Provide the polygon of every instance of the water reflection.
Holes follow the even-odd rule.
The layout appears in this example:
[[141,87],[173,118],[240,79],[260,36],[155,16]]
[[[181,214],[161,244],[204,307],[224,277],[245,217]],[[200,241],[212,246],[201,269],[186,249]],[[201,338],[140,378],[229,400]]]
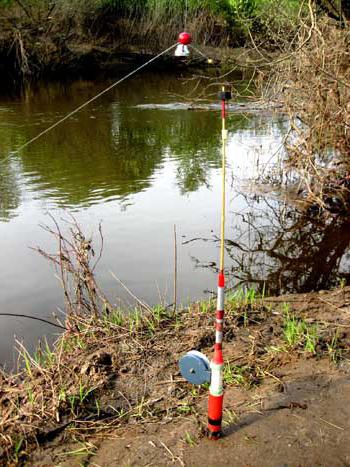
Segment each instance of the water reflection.
[[[178,184],[182,193],[193,191],[206,184],[210,168],[218,165],[220,157],[219,150],[218,120],[213,112],[163,112],[135,109],[135,102],[144,101],[145,97],[141,96],[136,85],[131,96],[128,88],[116,91],[114,96],[107,98],[63,124],[14,158],[20,160],[20,174],[24,180],[27,188],[62,207],[77,208],[108,199],[126,200],[133,194],[143,191],[151,186],[155,171],[161,167],[163,162],[169,155],[178,161]],[[2,157],[6,157],[9,152],[34,136],[81,102],[83,93],[90,90],[89,86],[80,83],[82,87],[76,86],[65,88],[49,87],[12,105],[12,112],[0,114],[0,149]],[[9,171],[1,170],[3,199],[13,197],[5,192],[6,187],[12,187]],[[154,98],[159,99],[159,92],[152,80],[147,82],[148,99]],[[182,85],[173,79],[172,87]],[[168,79],[165,88],[170,92]],[[17,208],[14,202],[11,208]]]
[[[246,206],[244,210],[233,214],[231,228],[232,236],[226,242],[226,250],[228,258],[227,271],[231,279],[231,285],[236,288],[237,285],[256,286],[260,291],[264,290],[271,294],[295,292],[307,292],[326,289],[337,284],[342,280],[349,281],[350,277],[350,218],[338,216],[310,217],[292,205],[291,201],[274,200],[268,197],[241,193],[239,197],[243,198]],[[198,258],[197,265],[207,267]]]
[[15,163],[9,161],[1,167],[0,186],[0,221],[9,221],[13,216],[15,212],[18,208],[20,204],[21,194],[20,188],[18,182],[18,169]]
[[[47,212],[53,213],[59,220],[72,211],[86,234],[95,233],[101,220],[105,241],[105,248],[99,271],[99,279],[106,294],[118,303],[125,298],[110,275],[112,270],[140,297],[150,304],[172,300],[173,266],[173,227],[176,223],[179,238],[210,237],[211,233],[218,235],[220,230],[221,146],[220,112],[211,111],[161,110],[138,107],[138,104],[175,102],[190,91],[173,76],[146,74],[134,79],[132,85],[125,84],[17,155],[10,158],[0,168],[0,236],[2,244],[0,278],[1,285],[0,309],[9,313],[19,309],[26,314],[52,319],[52,314],[62,303],[61,292],[50,267],[28,247],[38,245],[48,252],[57,248],[37,226],[48,223]],[[349,268],[349,262],[346,258],[347,225],[335,220],[323,227],[314,220],[307,223],[288,205],[266,198],[255,198],[239,193],[237,186],[242,179],[255,177],[264,168],[269,175],[276,162],[276,153],[289,126],[283,116],[262,114],[246,115],[231,114],[229,118],[228,180],[234,182],[228,194],[231,200],[228,222],[232,243],[226,244],[231,258],[231,272],[240,282],[270,283],[271,290],[320,287],[327,282],[327,275],[336,278],[336,268]],[[27,90],[23,98],[0,98],[0,158],[4,159],[13,150],[105,87],[106,83],[79,81],[68,86],[58,84]],[[216,279],[211,268],[196,268],[191,258],[213,265],[218,257],[217,242],[197,242],[179,246],[179,303],[202,298],[205,290],[215,288]],[[0,324],[0,361],[11,361],[13,334],[25,338],[25,344],[33,349],[39,336],[52,330],[37,327],[37,323],[3,319]],[[327,261],[331,274],[323,264],[317,264],[314,256],[325,254],[334,234],[334,253]],[[298,276],[293,269],[295,263],[304,269]],[[316,276],[323,266],[325,271]]]

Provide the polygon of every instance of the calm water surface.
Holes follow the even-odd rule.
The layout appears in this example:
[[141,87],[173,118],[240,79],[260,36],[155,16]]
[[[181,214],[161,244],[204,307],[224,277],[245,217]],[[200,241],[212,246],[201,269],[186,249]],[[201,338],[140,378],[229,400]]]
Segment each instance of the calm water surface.
[[[111,270],[137,295],[149,303],[172,302],[173,258],[173,225],[177,226],[179,241],[179,301],[183,303],[203,297],[207,291],[215,290],[219,226],[221,122],[219,113],[212,110],[196,111],[141,107],[145,104],[168,104],[195,98],[194,82],[186,82],[173,75],[143,74],[121,86],[26,149],[19,155],[14,155],[0,167],[0,235],[1,241],[0,312],[27,314],[50,319],[62,304],[62,294],[53,268],[31,248],[36,246],[53,253],[58,247],[40,225],[51,224],[49,212],[64,226],[71,212],[85,231],[98,240],[98,226],[101,221],[105,243],[104,252],[98,273],[102,288],[116,302],[133,303],[111,276]],[[271,291],[308,290],[322,287],[349,271],[348,247],[350,226],[344,221],[333,221],[328,225],[305,219],[296,212],[293,206],[271,192],[263,195],[242,189],[242,185],[262,171],[271,172],[288,125],[284,116],[232,114],[229,119],[228,184],[228,227],[227,264],[233,283],[267,284]],[[107,83],[79,81],[67,85],[55,84],[27,92],[22,98],[0,97],[0,158],[4,158],[12,151],[103,88]],[[52,336],[53,328],[30,320],[0,317],[0,362],[14,367],[14,335],[32,349],[43,334]],[[328,255],[335,235],[338,240],[325,267],[319,253]]]

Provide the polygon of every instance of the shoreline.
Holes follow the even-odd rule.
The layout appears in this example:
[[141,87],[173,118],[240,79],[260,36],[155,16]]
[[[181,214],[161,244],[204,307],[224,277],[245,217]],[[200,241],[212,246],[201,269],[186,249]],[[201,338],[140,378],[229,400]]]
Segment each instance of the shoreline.
[[[105,456],[106,445],[120,442],[136,430],[141,438],[159,430],[173,433],[173,428],[182,432],[180,445],[190,451],[204,444],[204,449],[216,449],[212,444],[207,447],[205,437],[207,388],[190,386],[181,378],[177,365],[179,357],[192,348],[204,352],[210,359],[214,336],[213,328],[215,300],[196,303],[174,315],[160,306],[147,310],[136,310],[134,315],[125,316],[119,309],[102,313],[100,317],[73,317],[70,321],[70,330],[59,338],[53,350],[43,347],[32,357],[22,348],[24,371],[18,375],[0,374],[1,386],[0,398],[1,446],[0,465],[54,465],[63,460],[69,465],[77,465],[75,456],[87,466],[93,456]],[[281,386],[301,377],[309,378],[311,374],[332,374],[336,380],[350,373],[349,333],[350,329],[350,286],[332,291],[291,295],[274,298],[260,298],[241,292],[229,295],[226,301],[225,342],[225,427],[227,441],[244,421],[251,411],[241,402],[259,396],[265,401],[262,413],[274,411],[273,405]],[[304,402],[292,397],[283,407],[285,411],[305,411]],[[122,444],[124,453],[134,458],[138,450],[129,450]],[[148,465],[149,458],[132,465]],[[180,426],[184,424],[190,427],[187,435]],[[111,458],[105,464],[99,459],[98,465],[110,465]],[[79,451],[76,456],[68,453]]]
[[[164,41],[157,42],[154,38],[135,37],[133,42],[129,42],[124,39],[111,37],[107,31],[105,35],[95,35],[84,34],[80,31],[74,31],[65,39],[61,37],[63,33],[59,29],[48,34],[44,28],[19,23],[16,29],[4,27],[0,34],[0,69],[1,83],[9,88],[34,84],[42,80],[52,81],[81,78],[93,79],[101,75],[109,76],[143,64],[177,41],[177,32],[167,31],[168,38]],[[151,64],[153,69],[169,71],[187,69],[207,69],[222,68],[226,73],[228,68],[245,75],[251,76],[254,72],[255,65],[262,66],[260,53],[252,46],[226,45],[224,36],[221,44],[211,45],[206,41],[194,41],[190,56],[184,60],[175,58],[173,50]],[[263,51],[272,58],[279,55],[272,51]],[[16,23],[17,19],[13,17],[9,22]]]

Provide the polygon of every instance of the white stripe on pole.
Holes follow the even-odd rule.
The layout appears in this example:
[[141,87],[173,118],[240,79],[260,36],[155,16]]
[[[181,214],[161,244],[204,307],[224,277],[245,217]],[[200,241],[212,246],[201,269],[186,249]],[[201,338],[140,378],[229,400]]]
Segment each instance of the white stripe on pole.
[[221,331],[216,331],[216,341],[214,342],[219,343],[221,344],[223,339],[223,332]]
[[224,365],[219,365],[212,362],[211,363],[210,365],[211,369],[211,382],[209,390],[210,390],[210,394],[214,395],[215,396],[219,396],[223,394],[223,385],[222,366]]
[[217,310],[219,311],[223,311],[224,309],[224,288],[222,287],[218,287],[217,305]]

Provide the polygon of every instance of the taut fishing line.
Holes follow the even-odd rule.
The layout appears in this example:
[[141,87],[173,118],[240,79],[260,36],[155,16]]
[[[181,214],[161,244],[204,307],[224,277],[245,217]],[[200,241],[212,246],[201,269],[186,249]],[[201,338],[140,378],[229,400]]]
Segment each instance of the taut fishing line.
[[6,158],[0,161],[0,163],[4,163],[8,160],[14,155],[17,154],[25,148],[55,128],[68,119],[111,90],[121,83],[137,73],[144,68],[174,48],[179,44],[175,43],[145,63],[140,66],[109,86],[99,93],[87,101],[82,104],[78,107],[50,126],[28,141],[21,146],[15,151],[11,152]]
[[32,316],[24,314],[8,313],[0,313],[0,316],[12,317],[17,318],[24,318],[28,319],[42,322],[58,328],[63,330],[67,330],[67,328],[61,325],[55,323],[42,318]]

